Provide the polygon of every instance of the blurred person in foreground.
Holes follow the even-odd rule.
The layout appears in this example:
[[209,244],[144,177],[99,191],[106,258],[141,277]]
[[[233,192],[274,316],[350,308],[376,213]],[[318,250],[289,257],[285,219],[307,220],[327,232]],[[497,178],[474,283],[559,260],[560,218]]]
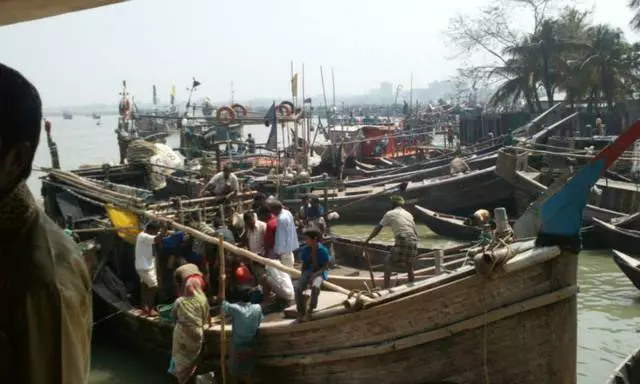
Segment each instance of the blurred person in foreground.
[[91,280],[86,265],[76,244],[39,207],[25,183],[31,172],[34,155],[39,142],[42,116],[41,100],[35,87],[18,72],[0,63],[0,230],[2,267],[0,271],[0,301],[3,305],[0,318],[0,378],[6,383],[73,383],[87,383],[89,378],[92,317]]

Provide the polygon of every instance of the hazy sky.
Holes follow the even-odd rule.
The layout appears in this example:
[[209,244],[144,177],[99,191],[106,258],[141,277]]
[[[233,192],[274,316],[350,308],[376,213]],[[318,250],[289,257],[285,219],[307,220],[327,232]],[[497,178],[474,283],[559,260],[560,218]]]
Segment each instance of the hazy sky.
[[[452,52],[443,36],[450,18],[460,12],[470,12],[481,4],[482,0],[318,0],[248,0],[233,2],[206,0],[136,0],[116,5],[0,28],[0,61],[21,71],[39,87],[46,107],[116,102],[121,81],[126,78],[132,95],[141,100],[151,100],[151,84],[158,84],[161,101],[167,101],[171,84],[177,85],[178,99],[184,99],[193,75],[203,83],[197,96],[208,96],[215,100],[229,99],[233,80],[236,100],[289,95],[290,61],[294,62],[299,73],[304,61],[306,94],[322,93],[319,65],[324,65],[326,86],[330,88],[330,68],[334,66],[337,95],[366,93],[384,80],[402,84],[408,89],[412,70],[415,87],[423,87],[433,80],[443,80],[453,75],[460,63],[448,59]],[[594,21],[609,23],[627,30],[632,13],[626,6],[628,0],[599,0],[594,3],[581,1],[582,8],[595,7]],[[629,39],[638,39],[638,34],[628,34]]]

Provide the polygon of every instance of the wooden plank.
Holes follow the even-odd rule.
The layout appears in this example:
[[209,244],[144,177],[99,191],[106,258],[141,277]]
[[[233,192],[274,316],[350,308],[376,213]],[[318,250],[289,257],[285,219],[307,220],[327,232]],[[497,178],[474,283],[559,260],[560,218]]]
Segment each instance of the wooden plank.
[[[319,311],[342,306],[342,308],[345,299],[344,295],[335,292],[327,291],[321,291],[321,292],[318,298],[318,305],[315,311]],[[296,305],[291,305],[284,310],[285,318],[296,318],[298,315]]]
[[122,2],[124,0],[22,0],[18,1],[12,0],[0,0],[0,26],[59,15]]

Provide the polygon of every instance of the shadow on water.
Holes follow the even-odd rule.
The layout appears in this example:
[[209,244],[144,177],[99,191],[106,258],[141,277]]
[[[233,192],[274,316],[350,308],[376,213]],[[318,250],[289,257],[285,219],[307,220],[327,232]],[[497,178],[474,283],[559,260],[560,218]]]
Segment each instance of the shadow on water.
[[116,343],[113,338],[118,336],[105,332],[96,331],[93,336],[92,349],[91,374],[89,380],[89,384],[128,384],[139,383],[172,384],[176,383],[175,379],[158,366],[157,362],[152,362],[146,357],[123,348],[122,343]]

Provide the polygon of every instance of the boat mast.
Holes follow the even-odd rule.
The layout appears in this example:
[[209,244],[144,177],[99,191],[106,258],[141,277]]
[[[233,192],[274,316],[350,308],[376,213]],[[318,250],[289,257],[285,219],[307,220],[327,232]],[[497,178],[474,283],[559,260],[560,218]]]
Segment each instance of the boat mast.
[[334,107],[334,109],[336,105],[335,86],[334,69],[332,66],[331,70],[332,84],[332,107]]
[[[295,116],[295,110],[298,106],[297,93],[297,80],[294,71],[294,64],[292,60],[290,63],[291,95],[292,99],[291,101],[294,106],[294,110],[293,112]],[[294,158],[298,159],[297,158],[298,150],[298,131],[299,127],[298,126],[298,122],[294,119],[293,126],[293,140]],[[291,132],[287,132],[287,136],[291,134]],[[284,141],[284,135],[283,137],[283,143]]]
[[154,112],[157,108],[157,92],[156,85],[153,85],[152,88],[152,101],[154,108]]
[[234,83],[232,80],[230,84],[231,90],[231,104],[234,104],[234,96],[235,92],[234,91]]
[[[325,111],[325,118],[328,118],[328,110],[326,92],[324,78],[323,72],[323,68],[324,67],[320,66],[320,70],[322,86],[323,95]],[[332,155],[332,163],[334,167],[336,166],[335,151],[335,142],[334,144],[332,139],[331,141],[331,145],[332,149],[331,153]]]
[[[306,171],[308,167],[308,156],[307,149],[309,145],[309,139],[310,137],[309,132],[310,120],[308,120],[306,111],[305,106],[306,97],[305,94],[305,67],[303,62],[302,65],[302,84],[301,88],[303,101],[302,109],[303,117],[303,138],[305,138],[305,142],[303,150],[303,167]],[[309,115],[311,112],[311,105],[309,105]]]
[[410,97],[409,108],[409,112],[411,112],[411,110],[413,107],[413,72],[411,72],[410,85]]

